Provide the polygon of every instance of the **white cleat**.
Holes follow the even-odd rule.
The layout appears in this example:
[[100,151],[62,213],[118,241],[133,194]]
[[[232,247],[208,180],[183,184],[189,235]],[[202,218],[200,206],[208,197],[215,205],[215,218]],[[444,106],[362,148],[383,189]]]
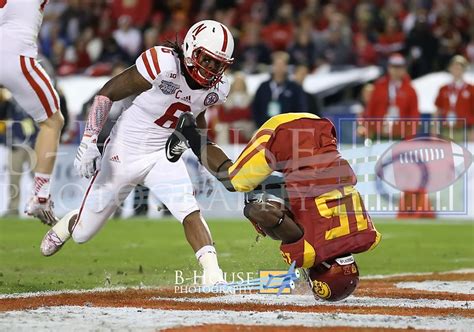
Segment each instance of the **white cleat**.
[[30,198],[26,206],[24,211],[27,215],[32,216],[41,220],[45,224],[50,226],[54,226],[59,220],[55,215],[53,210],[54,204],[50,197],[48,198],[41,198],[35,195]]
[[42,255],[46,256],[50,256],[56,253],[64,244],[67,240],[61,240],[53,229],[50,229],[46,234],[41,243],[40,247]]
[[41,243],[40,248],[42,255],[46,256],[50,256],[54,254],[60,250],[64,244],[71,236],[69,229],[69,224],[72,218],[76,218],[79,210],[73,210],[67,214],[52,228],[47,232],[43,239]]

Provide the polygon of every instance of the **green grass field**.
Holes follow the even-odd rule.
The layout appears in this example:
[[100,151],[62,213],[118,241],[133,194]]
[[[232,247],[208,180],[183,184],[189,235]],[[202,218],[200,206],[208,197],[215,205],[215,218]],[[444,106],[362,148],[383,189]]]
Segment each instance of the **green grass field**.
[[[139,219],[123,220],[112,220],[90,243],[78,245],[71,241],[57,255],[48,258],[42,257],[39,251],[39,244],[47,228],[34,220],[0,219],[0,293],[31,292],[44,290],[81,289],[109,286],[154,286],[174,284],[176,270],[183,270],[184,276],[190,277],[198,267],[194,254],[185,239],[181,225],[175,221],[165,220],[155,221]],[[382,242],[374,251],[358,255],[357,259],[362,275],[420,272],[435,272],[474,267],[474,223],[462,222],[451,220],[436,220],[423,222],[375,220],[378,229],[383,235]],[[255,233],[249,223],[234,221],[209,221],[219,255],[221,267],[227,272],[253,272],[270,269],[286,269],[286,265],[280,257],[277,242],[267,238],[255,243]]]

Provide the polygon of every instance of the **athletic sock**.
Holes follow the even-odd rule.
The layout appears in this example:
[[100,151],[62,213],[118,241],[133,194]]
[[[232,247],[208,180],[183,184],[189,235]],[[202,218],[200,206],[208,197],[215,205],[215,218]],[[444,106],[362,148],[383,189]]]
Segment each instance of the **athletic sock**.
[[39,198],[48,199],[50,194],[50,180],[51,174],[37,173],[35,173],[34,180],[34,194]]
[[215,247],[211,245],[206,245],[199,249],[195,254],[198,261],[204,269],[211,269],[209,270],[219,269]]
[[196,252],[196,256],[199,262],[203,269],[203,275],[202,284],[207,286],[211,286],[221,283],[225,282],[222,270],[219,268],[216,251],[213,245],[206,245],[200,249]]
[[71,234],[69,230],[69,222],[71,219],[73,215],[77,215],[78,211],[79,210],[75,210],[68,213],[61,219],[56,224],[52,229],[62,241],[65,241],[70,238]]

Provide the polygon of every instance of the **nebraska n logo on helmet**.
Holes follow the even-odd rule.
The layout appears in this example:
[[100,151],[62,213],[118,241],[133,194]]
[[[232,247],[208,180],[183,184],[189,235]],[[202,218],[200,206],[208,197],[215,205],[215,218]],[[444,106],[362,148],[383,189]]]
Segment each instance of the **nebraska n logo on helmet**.
[[226,26],[218,22],[211,20],[206,20],[195,23],[189,30],[184,38],[183,47],[185,66],[191,77],[198,83],[204,87],[208,88],[212,87],[218,83],[225,71],[233,62],[232,54],[234,49],[234,40],[232,34]]

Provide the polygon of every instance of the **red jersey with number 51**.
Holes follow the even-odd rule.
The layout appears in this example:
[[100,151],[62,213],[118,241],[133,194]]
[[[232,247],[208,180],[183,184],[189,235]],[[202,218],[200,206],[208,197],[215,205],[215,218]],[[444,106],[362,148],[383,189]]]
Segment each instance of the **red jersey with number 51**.
[[221,82],[211,89],[200,89],[194,90],[189,87],[183,74],[178,56],[170,47],[156,46],[142,53],[137,59],[135,64],[138,71],[148,82],[152,84],[152,88],[142,93],[135,98],[131,107],[124,111],[112,131],[111,136],[114,140],[137,149],[142,149],[146,151],[156,151],[164,148],[167,139],[175,127],[180,114],[184,112],[192,112],[196,117],[208,107],[224,103],[229,91],[229,84],[226,77],[222,78]]
[[380,235],[375,229],[369,216],[364,207],[362,199],[355,187],[356,177],[349,163],[342,158],[337,148],[336,130],[330,121],[308,113],[287,113],[274,116],[259,128],[234,164],[229,169],[229,178],[235,190],[245,192],[251,191],[274,171],[282,172],[283,174],[291,212],[295,221],[304,229],[304,236],[296,242],[288,244],[282,244],[280,248],[285,260],[290,264],[295,260],[297,267],[309,268],[324,261],[352,253],[364,252],[376,246],[380,240]]

